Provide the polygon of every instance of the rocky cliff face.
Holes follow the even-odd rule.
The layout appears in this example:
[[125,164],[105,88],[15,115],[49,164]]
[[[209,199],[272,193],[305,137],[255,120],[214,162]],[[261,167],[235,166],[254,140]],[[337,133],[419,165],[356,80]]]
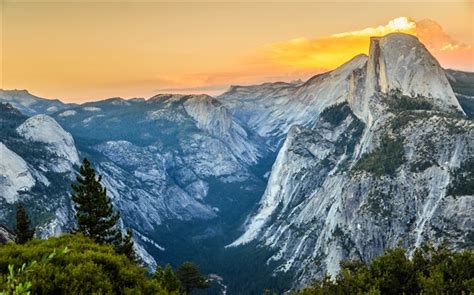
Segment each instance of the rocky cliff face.
[[34,223],[38,225],[37,232],[38,236],[48,236],[70,229],[73,213],[68,194],[70,184],[74,176],[73,172],[78,163],[78,154],[72,136],[61,128],[54,119],[45,115],[40,115],[29,118],[23,115],[9,104],[0,104],[0,206],[0,221],[11,226],[14,219],[14,212],[15,202],[19,201],[28,206]]
[[4,226],[0,224],[0,245],[3,244],[14,241],[15,239],[13,232]]
[[237,246],[254,241],[273,250],[275,254],[268,260],[280,263],[275,272],[293,272],[301,285],[325,273],[337,274],[340,260],[350,258],[368,261],[399,243],[411,250],[424,241],[440,242],[446,239],[454,248],[474,247],[473,230],[474,192],[463,189],[473,178],[472,166],[474,142],[474,123],[466,118],[457,101],[442,69],[415,37],[399,34],[392,34],[381,38],[372,38],[369,59],[363,68],[354,69],[350,77],[350,93],[343,102],[333,101],[333,106],[322,112],[313,128],[294,126],[289,133],[273,167],[269,181],[258,210],[248,218],[245,232],[229,246]]
[[312,126],[316,121],[320,112],[329,105],[347,100],[352,86],[351,79],[354,72],[364,67],[367,61],[367,55],[358,55],[334,71],[315,76],[304,83],[295,84],[285,83],[269,83],[253,86],[234,86],[227,92],[218,97],[225,106],[229,108],[234,115],[249,128],[256,131],[258,135],[266,139],[268,146],[277,151],[292,125]]
[[32,143],[40,143],[45,144],[50,152],[55,154],[54,160],[46,164],[52,171],[61,172],[71,172],[74,165],[79,165],[80,163],[78,153],[72,136],[67,132],[52,118],[46,115],[37,115],[29,118],[16,129],[17,133]]

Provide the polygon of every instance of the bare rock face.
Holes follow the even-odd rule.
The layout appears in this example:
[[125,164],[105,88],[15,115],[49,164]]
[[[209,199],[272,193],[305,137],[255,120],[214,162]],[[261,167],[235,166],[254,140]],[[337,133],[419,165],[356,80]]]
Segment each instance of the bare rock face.
[[15,236],[11,230],[0,224],[0,245],[5,244],[9,242],[14,242],[15,240]]
[[48,145],[49,150],[57,156],[54,162],[49,165],[51,170],[58,172],[70,172],[73,166],[80,164],[78,153],[75,146],[74,140],[70,133],[66,132],[54,119],[46,115],[37,115],[27,119],[24,123],[17,128],[17,132],[26,139],[31,141],[33,143],[38,142],[43,143]]
[[13,204],[18,200],[19,192],[28,190],[35,184],[35,180],[26,162],[18,155],[6,147],[4,144],[0,142],[0,197],[4,199],[8,203]]
[[290,130],[273,166],[268,184],[257,211],[248,218],[244,233],[229,246],[239,246],[253,241],[275,251],[269,261],[280,263],[274,272],[293,272],[300,286],[325,273],[337,274],[340,260],[351,258],[368,261],[400,243],[411,251],[425,241],[437,243],[445,240],[458,249],[474,246],[473,236],[474,192],[467,192],[460,189],[473,173],[474,123],[466,118],[439,64],[415,37],[402,34],[392,34],[385,37],[372,39],[369,58],[363,67],[356,68],[348,75],[349,91],[343,100],[333,100],[333,106],[321,112],[315,124],[309,128],[295,126]]
[[358,84],[353,87],[359,91],[349,101],[356,115],[369,125],[373,123],[373,118],[377,116],[380,103],[379,96],[389,94],[395,91],[407,96],[415,98],[422,98],[430,101],[437,108],[445,112],[458,113],[464,113],[451,87],[444,71],[438,62],[418,40],[415,36],[399,33],[393,33],[383,37],[372,37],[370,42],[369,57],[365,71],[353,73],[353,83]]
[[351,77],[354,71],[364,68],[367,61],[367,56],[362,54],[355,57],[334,71],[318,75],[303,83],[268,83],[252,86],[234,86],[227,92],[217,98],[241,121],[247,126],[265,139],[270,148],[275,150],[279,148],[285,137],[293,125],[309,126],[314,124],[322,110],[334,103],[346,101],[351,92]]

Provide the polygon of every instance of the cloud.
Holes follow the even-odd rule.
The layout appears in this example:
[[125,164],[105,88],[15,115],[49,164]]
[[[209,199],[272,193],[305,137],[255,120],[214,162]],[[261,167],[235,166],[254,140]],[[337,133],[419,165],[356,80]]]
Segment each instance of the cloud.
[[335,34],[328,36],[313,39],[299,38],[283,42],[266,45],[264,48],[263,58],[269,62],[277,65],[304,69],[317,68],[333,69],[356,55],[362,53],[368,53],[369,43],[371,36],[382,36],[394,32],[401,32],[417,36],[420,40],[440,62],[445,67],[449,67],[467,70],[474,70],[474,53],[472,45],[461,44],[446,34],[441,26],[432,20],[428,20],[415,21],[407,17],[400,17],[389,21],[386,25],[354,31]]

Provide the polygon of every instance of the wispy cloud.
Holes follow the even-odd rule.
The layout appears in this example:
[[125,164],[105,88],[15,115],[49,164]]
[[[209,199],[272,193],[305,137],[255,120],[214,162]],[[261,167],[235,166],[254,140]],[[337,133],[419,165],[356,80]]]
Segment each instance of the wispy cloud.
[[266,45],[264,50],[265,54],[264,56],[269,62],[285,66],[308,69],[309,68],[319,68],[332,69],[336,67],[357,54],[368,52],[369,42],[371,36],[382,36],[394,32],[401,32],[417,36],[420,40],[440,62],[444,67],[451,67],[469,70],[474,70],[474,52],[471,45],[461,44],[448,35],[439,24],[431,20],[415,21],[406,17],[400,17],[389,21],[386,25],[371,27],[349,32],[345,32],[323,37],[311,39],[305,38],[298,38],[284,42],[270,44]]

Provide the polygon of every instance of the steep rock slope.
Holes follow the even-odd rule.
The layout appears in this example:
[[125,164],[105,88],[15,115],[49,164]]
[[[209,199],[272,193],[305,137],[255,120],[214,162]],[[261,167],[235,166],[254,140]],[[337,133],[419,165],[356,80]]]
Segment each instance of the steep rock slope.
[[17,201],[19,191],[29,190],[36,182],[28,169],[28,165],[22,158],[12,151],[7,148],[3,143],[0,143],[0,160],[1,158],[0,167],[0,195],[5,199],[7,203],[13,203]]
[[[352,87],[346,102],[337,103],[323,111],[313,128],[295,126],[291,129],[273,167],[269,182],[258,209],[247,221],[244,233],[229,246],[237,246],[256,241],[261,246],[269,248],[275,254],[267,261],[280,263],[275,272],[292,272],[300,284],[307,283],[314,277],[322,276],[326,271],[335,274],[342,259],[352,258],[367,261],[383,253],[384,249],[395,246],[399,243],[411,250],[427,239],[435,242],[448,241],[454,248],[474,247],[473,233],[474,193],[468,187],[473,178],[474,123],[466,119],[447,81],[445,74],[434,59],[414,37],[401,34],[392,34],[384,37],[372,39],[369,60],[364,68],[355,70],[351,75]],[[414,62],[421,66],[413,66]]]
[[53,158],[57,160],[49,164],[50,169],[57,172],[67,172],[71,171],[74,165],[79,165],[79,158],[72,135],[62,129],[62,127],[52,118],[46,115],[37,115],[29,118],[19,126],[16,130],[22,137],[34,143],[39,142],[45,144],[50,152],[54,153],[57,156]]
[[218,97],[232,112],[240,121],[266,139],[269,146],[274,149],[278,148],[291,127],[295,124],[310,126],[316,121],[320,112],[326,107],[334,103],[347,100],[352,86],[351,79],[353,72],[363,68],[367,61],[367,56],[359,55],[333,71],[315,76],[306,82],[297,84],[283,83],[269,83],[253,86],[232,86],[229,91]]
[[[70,228],[73,214],[68,194],[70,184],[73,178],[73,167],[78,164],[78,156],[71,135],[63,130],[51,117],[43,116],[28,118],[8,104],[0,104],[0,218],[1,222],[11,226],[14,219],[14,202],[19,201],[28,206],[34,223],[40,225],[37,229],[37,234],[44,236],[61,232]],[[51,137],[45,135],[52,133]],[[65,169],[68,166],[70,170]]]

